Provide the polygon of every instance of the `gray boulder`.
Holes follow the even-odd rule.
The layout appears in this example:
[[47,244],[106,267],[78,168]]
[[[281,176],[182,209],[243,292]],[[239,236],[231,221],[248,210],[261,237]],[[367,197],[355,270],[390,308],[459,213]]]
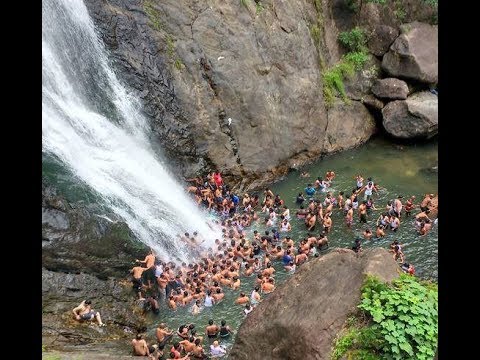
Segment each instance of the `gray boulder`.
[[383,56],[387,52],[394,41],[398,36],[399,32],[396,28],[385,25],[377,25],[374,29],[368,41],[368,47],[370,52],[376,56]]
[[415,80],[421,82],[431,84],[436,84],[438,80],[438,26],[417,22],[401,25],[401,35],[397,38],[383,58],[382,63],[382,68],[390,75],[396,77]]
[[377,80],[374,84],[371,89],[372,93],[377,97],[382,99],[386,99],[403,100],[407,99],[408,93],[409,91],[407,83],[401,80],[394,78],[387,78],[385,79]]
[[388,133],[398,138],[408,139],[411,138],[430,138],[438,133],[438,100],[437,96],[427,91],[423,91],[412,95],[405,100],[399,100],[388,103],[382,110],[383,120],[383,126]]
[[258,305],[240,326],[229,359],[238,360],[275,359],[299,359],[310,360],[329,359],[333,340],[342,327],[348,315],[355,311],[360,300],[361,288],[365,273],[378,276],[385,281],[391,281],[398,276],[398,266],[386,249],[375,248],[357,256],[352,250],[338,249],[320,258],[309,261],[300,267],[295,274]]
[[337,102],[333,108],[328,111],[328,116],[326,136],[324,146],[327,152],[334,152],[353,147],[368,140],[375,130],[375,122],[372,115],[365,106],[365,105],[358,101],[351,101],[346,104],[340,101]]

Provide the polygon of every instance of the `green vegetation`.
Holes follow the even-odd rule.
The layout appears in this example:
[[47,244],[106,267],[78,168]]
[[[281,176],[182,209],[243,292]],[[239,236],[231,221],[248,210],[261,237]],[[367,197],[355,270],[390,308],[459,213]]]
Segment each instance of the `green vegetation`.
[[438,0],[423,0],[425,3],[433,7],[437,7],[438,5]]
[[[323,93],[325,102],[327,107],[332,107],[336,95],[340,95],[343,100],[347,102],[343,81],[348,78],[354,75],[355,71],[361,71],[369,59],[368,49],[366,47],[367,37],[363,29],[356,27],[353,29],[339,34],[338,41],[350,51],[342,57],[341,61],[331,68],[323,72]],[[314,40],[317,35],[313,26],[310,30]]]
[[354,69],[358,71],[363,69],[364,65],[369,60],[369,56],[367,52],[365,51],[359,51],[355,52],[352,52],[348,53],[343,57],[344,61],[353,65]]
[[355,321],[351,319],[346,323],[348,327],[336,341],[332,353],[332,359],[336,360],[344,356],[348,359],[432,359],[437,345],[438,323],[438,289],[435,283],[423,282],[410,275],[403,274],[390,284],[381,282],[376,277],[368,276],[362,288],[362,300],[358,307],[361,311],[358,316],[364,316],[367,322],[359,325],[359,320]]
[[247,8],[248,8],[249,2],[249,0],[240,0],[241,5],[242,5]]
[[143,6],[144,10],[148,17],[150,22],[150,26],[154,29],[160,32],[163,28],[162,24],[160,21],[160,15],[159,11],[154,8],[154,3],[151,1],[145,1]]
[[174,65],[177,70],[181,70],[184,66],[183,62],[179,59],[177,58],[174,63]]
[[174,39],[171,35],[167,34],[166,39],[167,49],[167,53],[169,57],[173,57],[175,53],[174,50]]
[[256,2],[256,13],[257,15],[261,13],[264,9],[264,8],[261,2]]
[[331,107],[333,105],[335,97],[338,93],[344,101],[347,101],[343,80],[350,77],[354,74],[355,70],[354,65],[349,62],[343,60],[338,63],[330,69],[323,72],[323,93],[325,102],[327,107]]
[[357,52],[365,50],[367,39],[366,35],[363,29],[359,28],[360,27],[356,27],[349,31],[342,32],[339,34],[338,39],[342,45],[350,51]]
[[310,28],[310,32],[311,36],[314,41],[315,44],[318,44],[321,38],[321,32],[320,28],[316,25],[311,25]]
[[403,3],[401,0],[396,0],[394,3],[395,7],[394,12],[395,17],[401,22],[403,22],[405,19],[407,15],[407,13]]

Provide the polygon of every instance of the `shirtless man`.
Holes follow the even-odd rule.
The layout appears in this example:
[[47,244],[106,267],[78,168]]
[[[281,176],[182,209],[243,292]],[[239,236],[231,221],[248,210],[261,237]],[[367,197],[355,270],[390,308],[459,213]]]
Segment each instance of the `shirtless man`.
[[[147,271],[148,270],[152,270],[152,277],[154,277],[155,261],[155,257],[153,249],[151,249],[149,254],[146,256],[144,260],[140,260],[136,259],[136,262],[144,265]],[[151,278],[147,277],[147,281],[149,289],[151,286],[150,279]]]
[[174,311],[175,311],[177,307],[175,299],[173,295],[170,295],[168,303],[168,306]]
[[359,205],[358,210],[360,221],[360,222],[367,223],[367,209],[366,205],[367,201],[365,200]]
[[349,207],[349,209],[345,217],[346,221],[346,224],[348,228],[352,228],[351,227],[353,223],[353,207]]
[[248,297],[245,293],[241,292],[239,298],[238,297],[235,301],[235,304],[241,305],[245,304],[250,301]]
[[72,310],[76,320],[83,321],[91,320],[96,319],[99,325],[102,326],[107,326],[102,322],[101,318],[100,313],[91,309],[91,300],[84,300],[76,307]]
[[195,347],[195,343],[194,342],[195,340],[193,336],[190,336],[189,339],[185,339],[179,342],[183,347],[184,351],[187,353],[189,353],[193,351]]
[[401,200],[403,197],[404,196],[400,195],[394,200],[393,209],[394,211],[396,216],[399,218],[401,217],[401,213],[403,206]]
[[142,280],[142,276],[143,272],[148,270],[148,269],[141,266],[136,266],[131,269],[132,279],[133,288],[136,292],[138,296],[139,299],[142,299],[141,291],[143,286]]
[[385,235],[384,229],[383,225],[379,224],[378,226],[377,224],[376,233],[376,238],[384,237]]
[[308,258],[308,257],[305,253],[299,252],[298,253],[295,257],[295,264],[298,266],[304,263]]
[[217,303],[223,299],[225,295],[226,294],[222,292],[221,288],[217,288],[214,294],[212,295],[215,300],[216,304]]
[[208,338],[216,338],[220,329],[220,328],[218,325],[214,324],[214,322],[211,318],[208,323],[209,325],[206,327],[205,332]]
[[325,233],[329,233],[330,230],[332,226],[332,220],[329,214],[327,214],[324,216],[323,223],[323,229]]
[[434,194],[426,194],[420,205],[420,208],[422,212],[424,212],[429,209],[430,206],[434,197]]
[[312,232],[315,226],[316,222],[317,219],[315,214],[310,214],[310,218],[307,214],[306,222],[307,230]]
[[173,335],[173,331],[169,331],[169,329],[167,328],[165,323],[161,323],[158,328],[157,328],[155,333],[159,346],[165,346],[166,343],[171,339]]
[[266,269],[263,270],[262,274],[264,277],[268,277],[273,275],[275,271],[275,270],[270,262],[266,264]]
[[135,339],[132,340],[132,344],[133,350],[135,356],[149,356],[150,354],[148,346],[145,340],[143,339],[141,334],[137,334]]
[[411,214],[411,212],[415,207],[414,200],[415,202],[415,196],[411,196],[406,202],[405,207],[405,213],[408,218]]
[[371,239],[373,235],[373,234],[369,228],[366,228],[363,233],[363,237],[367,240],[371,240]]
[[268,278],[268,280],[264,281],[261,286],[262,292],[266,294],[266,293],[270,293],[274,291],[275,287],[274,283],[274,279],[272,278]]

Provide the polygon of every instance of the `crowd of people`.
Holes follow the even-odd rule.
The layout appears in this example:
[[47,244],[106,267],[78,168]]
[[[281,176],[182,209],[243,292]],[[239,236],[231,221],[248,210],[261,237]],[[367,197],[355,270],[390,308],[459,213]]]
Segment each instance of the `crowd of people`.
[[[179,307],[189,307],[193,318],[205,308],[213,308],[225,299],[225,289],[229,288],[239,293],[231,306],[238,306],[246,317],[262,301],[265,295],[275,291],[277,271],[273,265],[279,263],[283,272],[292,273],[309,259],[320,256],[320,252],[329,246],[328,236],[334,225],[331,215],[335,210],[343,213],[346,228],[350,228],[356,219],[361,224],[367,224],[367,219],[372,219],[373,211],[377,209],[373,195],[381,188],[370,178],[365,179],[360,175],[355,176],[355,186],[349,195],[341,191],[336,196],[329,190],[337,174],[329,170],[323,178],[319,177],[295,198],[298,209],[293,213],[279,194],[274,194],[270,188],[264,189],[262,196],[245,194],[241,196],[232,191],[224,182],[220,173],[215,172],[204,178],[187,179],[191,185],[187,189],[198,205],[216,214],[223,235],[214,241],[214,246],[207,248],[201,245],[204,240],[195,232],[177,236],[197,258],[196,262],[179,264],[164,261],[156,256],[153,250],[142,260],[136,259],[136,265],[131,270],[133,288],[144,310],[160,313],[160,302],[165,302],[173,312]],[[140,333],[132,342],[134,354],[155,359],[165,358],[180,359],[203,359],[223,356],[227,350],[220,343],[234,332],[223,319],[218,326],[212,318],[202,335],[198,334],[194,324],[183,324],[176,330],[169,330],[163,322],[156,330],[155,344],[149,345]],[[365,225],[363,236],[355,238],[352,250],[359,254],[362,250],[362,242],[384,237],[388,231],[396,233],[406,218],[415,217],[415,227],[420,235],[426,235],[430,230],[434,222],[429,216],[430,208],[434,194],[427,194],[420,204],[415,204],[415,197],[411,196],[404,204],[401,194],[388,202],[376,221],[375,232]],[[396,239],[389,248],[402,270],[413,275],[415,271],[413,265],[407,263],[401,245]],[[96,320],[102,325],[99,313],[91,310],[86,303],[73,311],[78,320]],[[294,239],[290,236],[292,215],[303,221],[306,235],[302,238]],[[251,292],[242,292],[239,287],[247,276],[255,279]],[[264,226],[264,231],[247,231],[253,225]],[[420,208],[420,213],[412,215],[415,208]],[[300,177],[308,177],[305,172]]]

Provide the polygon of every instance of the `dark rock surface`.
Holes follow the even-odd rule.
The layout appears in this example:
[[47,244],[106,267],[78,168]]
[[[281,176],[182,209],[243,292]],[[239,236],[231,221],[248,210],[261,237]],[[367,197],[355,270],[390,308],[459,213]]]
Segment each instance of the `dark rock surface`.
[[369,38],[368,43],[368,48],[373,55],[378,56],[382,56],[388,51],[394,40],[398,37],[399,33],[398,29],[390,26],[384,25],[377,25],[373,30]]
[[112,223],[104,218],[95,215],[95,210],[79,204],[73,207],[50,185],[43,181],[42,186],[42,263],[48,270],[71,272],[82,272],[89,273],[104,279],[110,276],[124,277],[128,272],[136,258],[143,258],[149,251],[144,244],[137,240],[126,224],[120,221]]
[[394,78],[384,78],[386,79],[376,80],[371,89],[372,93],[379,98],[383,99],[402,100],[408,99],[407,98],[409,90],[407,83],[401,80]]
[[376,248],[365,252],[358,257],[352,250],[340,249],[321,258],[310,261],[300,267],[296,273],[250,313],[240,327],[229,358],[234,360],[245,359],[329,359],[333,339],[344,323],[348,315],[354,311],[360,300],[360,291],[365,273],[374,274],[386,281],[392,281],[398,274],[398,267],[388,250]]
[[[42,343],[47,349],[52,348],[63,351],[69,351],[82,352],[91,349],[107,351],[111,354],[118,353],[128,354],[130,349],[129,342],[137,331],[143,331],[145,327],[145,320],[142,315],[133,311],[135,307],[135,300],[130,285],[114,279],[102,280],[92,275],[82,273],[78,274],[68,274],[42,269]],[[89,322],[80,322],[75,320],[71,311],[85,299],[92,299],[92,309],[100,312],[103,321],[107,327],[99,327],[95,321]]]
[[438,26],[417,22],[401,25],[401,34],[391,46],[389,51],[384,56],[382,62],[382,69],[386,71],[390,76],[414,80],[429,84],[436,84],[438,81]]
[[382,109],[383,121],[383,126],[388,133],[398,138],[408,139],[413,138],[430,138],[438,133],[438,100],[437,96],[427,91],[423,91],[412,95],[405,100],[399,100],[390,102]]

